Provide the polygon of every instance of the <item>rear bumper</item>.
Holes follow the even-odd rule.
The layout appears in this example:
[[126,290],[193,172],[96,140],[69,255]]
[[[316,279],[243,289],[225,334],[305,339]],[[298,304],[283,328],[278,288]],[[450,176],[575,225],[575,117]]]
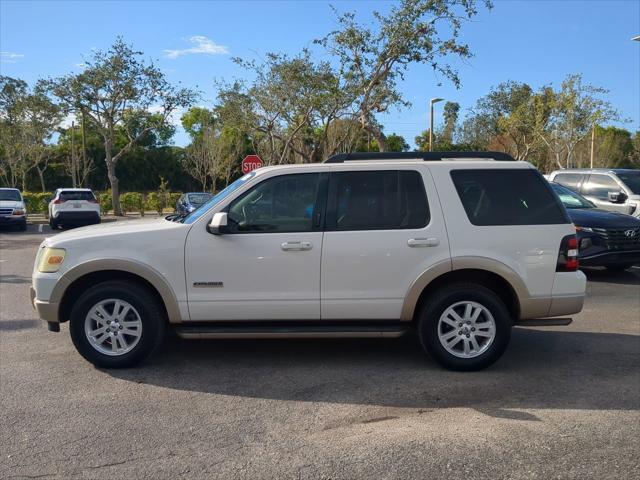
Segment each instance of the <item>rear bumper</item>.
[[54,218],[58,222],[62,223],[67,222],[71,223],[90,222],[100,222],[100,216],[98,212],[92,211],[81,211],[77,212],[73,211],[61,211],[56,214]]
[[586,287],[586,276],[580,270],[575,272],[559,272],[555,273],[551,296],[540,297],[521,299],[520,304],[520,316],[519,320],[532,319],[570,315],[578,313],[582,310],[584,302]]

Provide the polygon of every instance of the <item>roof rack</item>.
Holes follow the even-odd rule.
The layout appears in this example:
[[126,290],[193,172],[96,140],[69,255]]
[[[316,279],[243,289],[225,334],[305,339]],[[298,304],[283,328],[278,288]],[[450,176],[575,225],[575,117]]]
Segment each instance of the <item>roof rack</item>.
[[425,152],[418,151],[414,152],[358,152],[337,154],[328,158],[324,163],[343,163],[347,161],[364,161],[387,160],[410,160],[421,159],[424,161],[439,161],[447,159],[490,159],[498,161],[516,161],[513,157],[508,154],[503,152],[487,151],[469,151],[461,152],[455,151],[433,152]]

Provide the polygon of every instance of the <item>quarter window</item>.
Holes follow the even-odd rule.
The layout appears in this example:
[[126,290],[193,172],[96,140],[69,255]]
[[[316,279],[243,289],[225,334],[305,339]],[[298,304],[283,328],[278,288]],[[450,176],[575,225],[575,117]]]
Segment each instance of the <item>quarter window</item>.
[[319,212],[317,204],[318,189],[320,174],[292,174],[267,179],[237,199],[233,201],[229,208],[228,215],[229,228],[230,233],[300,232],[308,232],[314,230],[314,219],[318,220]]
[[329,200],[327,224],[327,230],[347,231],[356,230],[418,229],[426,226],[429,221],[429,209],[421,175],[417,171],[397,170],[381,171],[336,172],[331,174],[329,190]]
[[544,178],[534,169],[479,169],[477,170],[452,170],[451,176],[466,213],[471,223],[479,226],[560,224],[569,223],[563,208]]

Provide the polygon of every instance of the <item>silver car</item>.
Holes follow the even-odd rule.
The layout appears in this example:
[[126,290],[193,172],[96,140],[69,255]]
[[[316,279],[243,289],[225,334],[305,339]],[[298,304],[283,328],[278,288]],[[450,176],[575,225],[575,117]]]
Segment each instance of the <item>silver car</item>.
[[579,193],[595,204],[598,208],[633,215],[640,218],[640,170],[636,169],[568,169],[554,171],[548,176],[549,180],[563,185]]

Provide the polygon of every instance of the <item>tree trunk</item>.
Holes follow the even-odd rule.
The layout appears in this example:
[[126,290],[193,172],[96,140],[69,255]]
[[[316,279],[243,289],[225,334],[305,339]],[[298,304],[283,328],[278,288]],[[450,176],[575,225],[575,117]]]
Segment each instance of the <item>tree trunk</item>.
[[373,136],[377,143],[379,148],[379,152],[387,152],[388,150],[387,139],[386,135],[382,131],[382,130],[375,125],[370,124],[372,123],[367,123],[364,128]]
[[45,193],[46,191],[44,179],[44,174],[43,176],[44,171],[39,168],[37,168],[38,173],[41,185],[42,193]]
[[118,216],[122,216],[122,213],[120,205],[118,180],[115,169],[116,166],[112,158],[112,154],[110,141],[105,141],[105,161],[107,168],[108,173],[108,177],[110,184],[112,192],[112,204],[114,215]]

